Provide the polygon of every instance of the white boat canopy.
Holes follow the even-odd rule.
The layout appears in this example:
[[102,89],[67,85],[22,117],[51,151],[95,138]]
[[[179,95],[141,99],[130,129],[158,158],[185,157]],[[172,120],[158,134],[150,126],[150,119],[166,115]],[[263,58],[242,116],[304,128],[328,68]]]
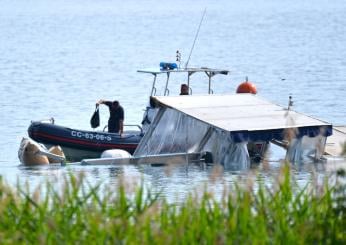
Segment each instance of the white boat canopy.
[[[277,138],[282,139],[282,130],[295,128],[299,130],[298,136],[308,135],[312,137],[321,133],[325,136],[330,136],[332,133],[332,125],[328,123],[269,102],[258,96],[250,94],[233,94],[229,95],[215,95],[193,96],[174,96],[151,97],[152,101],[156,106],[163,107],[172,108],[198,120],[228,132],[232,135],[239,137],[233,138],[237,141],[242,140],[269,140]],[[319,129],[323,127],[323,132]]]

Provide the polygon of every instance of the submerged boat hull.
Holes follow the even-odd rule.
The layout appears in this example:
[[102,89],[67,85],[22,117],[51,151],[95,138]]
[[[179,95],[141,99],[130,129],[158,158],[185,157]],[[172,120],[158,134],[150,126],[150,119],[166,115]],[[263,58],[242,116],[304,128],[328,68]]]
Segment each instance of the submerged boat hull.
[[48,147],[52,145],[60,145],[65,153],[67,159],[71,161],[78,161],[86,157],[99,157],[103,151],[111,149],[121,149],[127,151],[132,154],[135,150],[142,137],[141,131],[126,131],[121,137],[119,134],[113,133],[94,131],[79,130],[61,126],[55,124],[42,122],[32,122],[28,129],[28,133],[31,138],[36,141],[44,144]]

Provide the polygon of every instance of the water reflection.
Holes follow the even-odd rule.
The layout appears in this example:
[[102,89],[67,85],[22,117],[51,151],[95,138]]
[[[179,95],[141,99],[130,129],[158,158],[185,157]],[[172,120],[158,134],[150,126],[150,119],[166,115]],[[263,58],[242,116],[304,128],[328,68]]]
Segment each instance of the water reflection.
[[[288,164],[278,159],[271,159],[266,162],[262,162],[258,164],[252,164],[250,168],[246,170],[225,170],[221,165],[203,164],[186,164],[159,166],[142,165],[136,166],[82,166],[75,163],[69,166],[63,167],[57,164],[53,165],[28,167],[24,166],[17,166],[20,178],[8,181],[16,185],[17,181],[22,186],[26,186],[26,181],[30,182],[30,189],[32,190],[48,181],[57,189],[61,189],[70,174],[77,177],[83,175],[88,186],[94,186],[101,183],[101,188],[110,188],[116,191],[119,184],[124,184],[128,193],[132,193],[139,185],[144,184],[145,189],[149,190],[153,193],[158,193],[170,202],[180,203],[190,194],[198,195],[206,191],[212,193],[216,198],[220,198],[227,192],[234,188],[234,184],[246,188],[257,188],[258,184],[261,183],[270,188],[276,188],[278,177],[281,173],[283,164]],[[309,163],[289,164],[293,178],[300,187],[304,187],[311,179],[315,179],[318,183],[322,183],[325,176],[330,175],[336,171],[340,166],[345,166],[346,161],[345,158],[331,158],[323,163]]]
[[110,167],[109,170],[109,177],[112,178],[116,178],[124,174],[124,171],[122,167]]

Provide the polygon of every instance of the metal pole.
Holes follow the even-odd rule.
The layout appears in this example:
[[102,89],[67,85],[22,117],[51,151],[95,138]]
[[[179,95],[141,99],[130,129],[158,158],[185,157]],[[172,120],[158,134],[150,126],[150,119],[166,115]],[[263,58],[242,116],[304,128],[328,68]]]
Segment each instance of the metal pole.
[[154,75],[154,78],[151,92],[151,96],[153,96],[154,90],[156,94],[155,82],[156,84],[156,79],[157,75],[156,74],[152,74]]
[[167,72],[167,78],[165,88],[164,96],[168,95],[169,91],[168,89],[168,85],[170,74],[170,72]]
[[196,40],[198,36],[202,22],[206,13],[206,8],[205,8],[200,22],[198,28],[197,33],[196,33],[194,41],[192,46],[190,52],[188,59],[185,65],[185,68],[187,68],[189,61],[191,57],[192,52],[195,45]]
[[210,95],[211,91],[211,74],[208,74],[209,80],[209,88],[208,92]]

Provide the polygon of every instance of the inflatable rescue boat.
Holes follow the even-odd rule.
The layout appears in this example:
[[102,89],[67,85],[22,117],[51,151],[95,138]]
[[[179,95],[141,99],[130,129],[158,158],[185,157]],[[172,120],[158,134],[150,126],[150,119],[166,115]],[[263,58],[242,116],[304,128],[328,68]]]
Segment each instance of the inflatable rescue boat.
[[142,130],[125,131],[122,135],[115,133],[111,133],[99,131],[89,131],[69,128],[57,125],[53,121],[50,123],[39,121],[35,121],[30,124],[28,131],[29,137],[38,142],[43,144],[47,147],[54,145],[60,145],[65,153],[67,160],[72,161],[79,161],[84,158],[93,157],[99,157],[103,151],[111,149],[122,149],[132,154],[135,150],[140,141],[143,136]]

